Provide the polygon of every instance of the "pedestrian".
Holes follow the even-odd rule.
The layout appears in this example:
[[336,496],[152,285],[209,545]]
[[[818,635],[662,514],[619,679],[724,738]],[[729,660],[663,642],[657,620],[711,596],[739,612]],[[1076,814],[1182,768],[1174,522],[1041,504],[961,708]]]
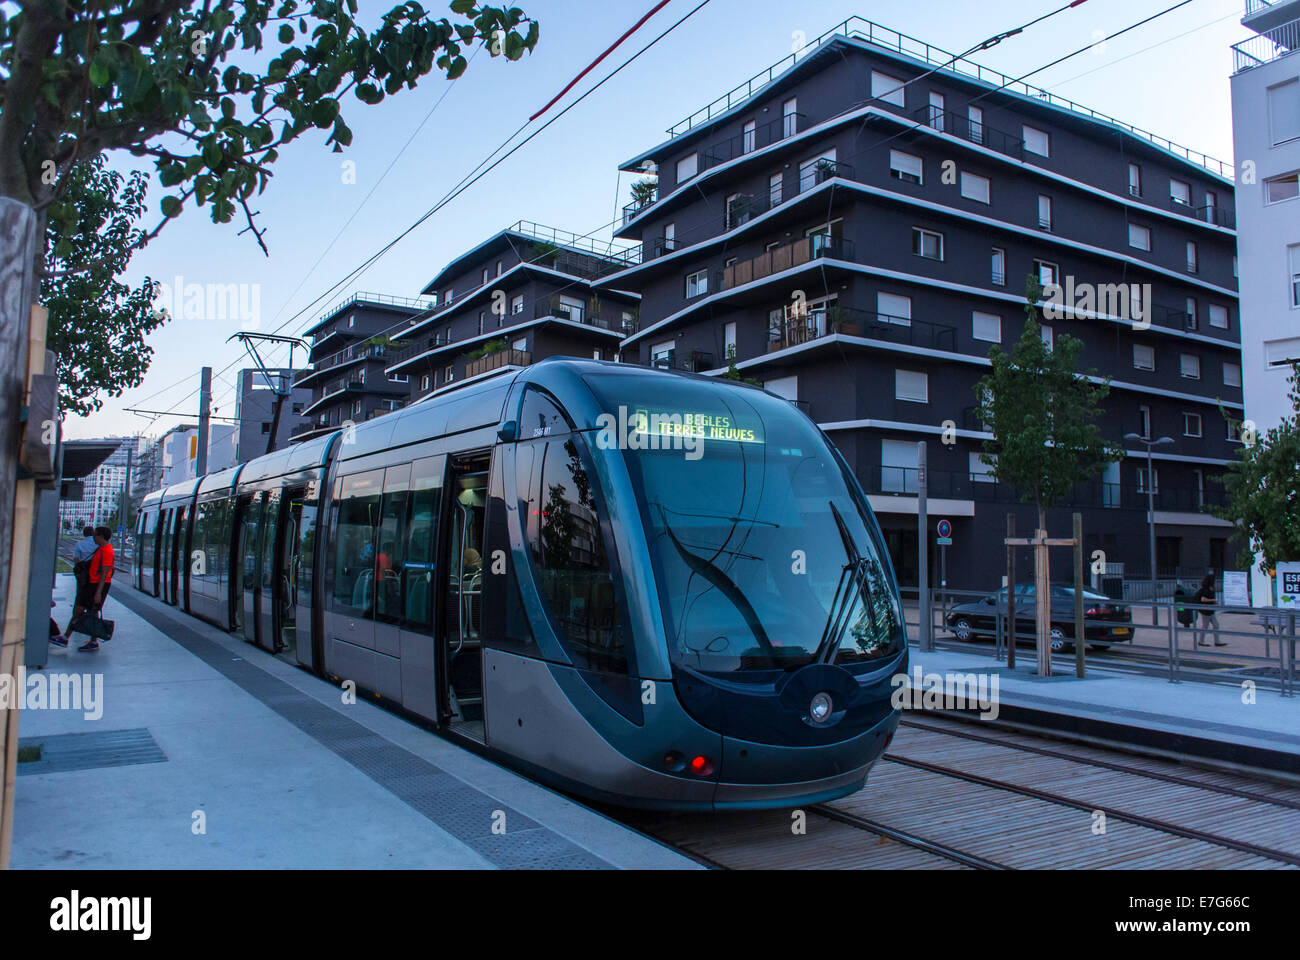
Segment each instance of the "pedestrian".
[[86,588],[89,562],[98,547],[94,537],[95,529],[88,525],[83,527],[83,538],[73,546],[73,573],[76,580],[76,589],[74,593],[74,609],[68,628],[62,636],[68,636],[72,631],[72,625],[86,610],[80,604]]
[[[87,573],[87,584],[83,595],[77,599],[79,606],[89,612],[101,614],[103,605],[110,589],[114,568],[114,549],[110,543],[112,531],[106,525],[94,529],[94,539],[97,547],[89,562]],[[98,638],[92,637],[78,649],[83,652],[97,651],[100,646]]]
[[[1219,640],[1219,623],[1214,609],[1202,609],[1200,633],[1202,638],[1197,641],[1199,645],[1211,645],[1204,638],[1207,630],[1212,628],[1214,633],[1213,646],[1226,646],[1228,642]],[[1197,603],[1208,607],[1216,603],[1216,595],[1214,587],[1215,578],[1213,572],[1208,572],[1202,581],[1197,594]]]
[[[64,647],[68,646],[68,639],[61,633],[57,623],[52,614],[49,619],[49,642],[58,646]],[[56,603],[52,599],[51,608],[55,607]]]

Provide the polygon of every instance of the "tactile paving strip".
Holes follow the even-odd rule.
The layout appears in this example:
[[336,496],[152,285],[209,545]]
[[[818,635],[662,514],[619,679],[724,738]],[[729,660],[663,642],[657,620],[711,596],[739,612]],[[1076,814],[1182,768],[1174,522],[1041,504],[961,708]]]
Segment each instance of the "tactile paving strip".
[[32,775],[148,763],[165,762],[167,758],[146,727],[126,729],[19,738],[19,747],[41,745],[41,760],[20,763],[17,767],[18,776]]
[[[202,635],[175,617],[152,609],[152,604],[126,592],[117,599],[181,646],[318,742],[337,754],[440,828],[465,843],[493,865],[504,869],[611,869],[611,864],[421,757],[397,745],[288,684]],[[504,819],[505,834],[493,834],[493,827]]]

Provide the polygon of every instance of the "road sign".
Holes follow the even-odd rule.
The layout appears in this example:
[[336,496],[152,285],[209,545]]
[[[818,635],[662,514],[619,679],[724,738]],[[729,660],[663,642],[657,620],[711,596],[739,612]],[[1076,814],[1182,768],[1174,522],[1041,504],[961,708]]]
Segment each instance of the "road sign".
[[948,537],[936,537],[936,544],[942,546],[947,546],[952,544],[952,539]]
[[938,537],[942,540],[950,540],[951,536],[951,524],[949,520],[945,519],[941,519],[938,523],[937,528]]

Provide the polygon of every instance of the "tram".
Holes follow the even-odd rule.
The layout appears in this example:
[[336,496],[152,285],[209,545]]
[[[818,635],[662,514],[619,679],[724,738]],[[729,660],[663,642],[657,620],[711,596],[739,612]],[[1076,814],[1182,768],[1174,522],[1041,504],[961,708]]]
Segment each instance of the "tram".
[[422,400],[404,409],[146,496],[139,515],[136,587],[308,670],[356,689],[551,785],[613,804],[670,809],[762,808],[833,799],[859,789],[898,725],[891,679],[907,670],[907,642],[898,589],[878,525],[852,472],[822,432],[790,402],[747,384],[613,363],[554,358],[515,373]]

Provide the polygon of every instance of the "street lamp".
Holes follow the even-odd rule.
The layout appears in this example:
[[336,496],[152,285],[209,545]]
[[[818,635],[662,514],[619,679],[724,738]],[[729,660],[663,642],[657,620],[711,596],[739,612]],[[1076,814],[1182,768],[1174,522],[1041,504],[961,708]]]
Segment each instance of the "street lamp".
[[1157,602],[1157,583],[1154,508],[1154,477],[1152,459],[1152,449],[1156,446],[1174,443],[1173,439],[1167,436],[1154,440],[1135,433],[1129,433],[1124,436],[1124,440],[1132,440],[1144,444],[1147,450],[1148,470],[1146,481],[1148,501],[1149,549],[1151,587],[1152,589],[1152,626],[1159,626]]

